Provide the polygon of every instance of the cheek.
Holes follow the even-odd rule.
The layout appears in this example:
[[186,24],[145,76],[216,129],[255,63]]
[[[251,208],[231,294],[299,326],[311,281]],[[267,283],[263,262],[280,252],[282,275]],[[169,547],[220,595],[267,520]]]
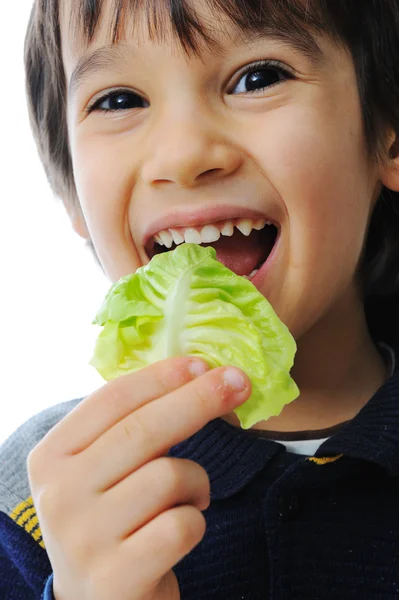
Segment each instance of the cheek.
[[297,337],[322,316],[345,291],[352,282],[362,249],[370,211],[372,192],[371,180],[364,151],[360,123],[358,130],[345,125],[340,119],[315,119],[314,115],[304,112],[290,115],[288,110],[278,128],[268,130],[272,143],[266,143],[258,149],[258,160],[262,162],[266,175],[285,207],[286,217],[283,227],[283,250],[275,272],[276,279],[264,285],[270,287],[265,293],[282,319]]
[[134,178],[127,159],[128,154],[121,151],[120,144],[118,146],[110,140],[86,139],[82,136],[76,137],[71,147],[75,179],[78,195],[89,231],[98,257],[106,273],[111,280],[115,281],[124,275],[134,272],[140,265],[138,254],[131,237],[128,221],[128,210],[134,185]]
[[[349,240],[358,248],[362,241],[370,208],[370,183],[363,149],[359,123],[359,132],[346,128],[339,118],[327,120],[312,118],[312,114],[305,111],[291,115],[291,119],[286,115],[284,120],[285,126],[271,133],[270,137],[277,141],[267,148],[264,157],[267,174],[285,206],[289,221],[292,227],[291,234],[302,232],[301,236],[306,242],[306,237],[319,244],[337,246],[335,242]],[[303,236],[304,227],[310,236]]]

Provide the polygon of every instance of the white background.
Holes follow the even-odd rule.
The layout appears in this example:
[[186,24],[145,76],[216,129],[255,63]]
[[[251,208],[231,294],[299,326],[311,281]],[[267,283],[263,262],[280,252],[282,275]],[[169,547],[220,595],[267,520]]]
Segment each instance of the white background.
[[2,9],[2,33],[0,37],[1,74],[0,81],[1,180],[0,259],[0,346],[1,350],[0,409],[0,443],[30,416],[51,405],[86,395],[104,383],[94,369],[88,365],[99,329],[90,324],[110,285],[81,239],[72,230],[61,201],[53,197],[37,154],[29,126],[24,92],[23,47],[25,32],[32,4],[31,0],[3,2]]

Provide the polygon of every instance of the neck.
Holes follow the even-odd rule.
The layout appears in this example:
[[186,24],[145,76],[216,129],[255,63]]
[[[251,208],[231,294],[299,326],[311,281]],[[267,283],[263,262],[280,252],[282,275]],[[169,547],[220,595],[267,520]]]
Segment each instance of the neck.
[[[351,419],[356,415],[387,378],[386,366],[368,331],[361,297],[355,289],[350,289],[347,293],[321,321],[297,341],[298,348],[294,366],[291,373],[300,390],[299,398],[284,408],[280,415],[259,423],[253,428],[280,432],[324,429]],[[234,414],[225,419],[232,424],[238,424],[238,420]]]

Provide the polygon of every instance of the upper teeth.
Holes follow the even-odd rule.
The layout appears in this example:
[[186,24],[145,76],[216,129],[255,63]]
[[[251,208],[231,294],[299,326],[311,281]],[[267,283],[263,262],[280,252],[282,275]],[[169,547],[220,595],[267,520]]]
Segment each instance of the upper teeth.
[[160,245],[171,248],[173,244],[179,245],[185,242],[198,244],[205,243],[211,243],[219,240],[220,236],[233,236],[235,226],[244,236],[249,236],[252,230],[261,230],[267,225],[272,225],[272,222],[264,219],[234,219],[219,222],[199,227],[176,228],[159,231],[154,237],[154,240]]

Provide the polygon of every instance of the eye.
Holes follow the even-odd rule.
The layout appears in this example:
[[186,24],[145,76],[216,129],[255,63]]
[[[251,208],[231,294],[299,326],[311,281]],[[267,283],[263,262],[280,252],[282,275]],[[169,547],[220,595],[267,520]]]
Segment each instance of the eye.
[[138,95],[129,90],[117,90],[108,93],[95,101],[92,105],[87,108],[87,112],[90,113],[95,111],[106,112],[114,112],[140,108],[145,108],[149,106],[149,103]]
[[236,94],[255,93],[272,87],[286,80],[295,78],[294,74],[284,65],[278,61],[264,60],[248,66],[242,74],[238,83],[232,93]]

